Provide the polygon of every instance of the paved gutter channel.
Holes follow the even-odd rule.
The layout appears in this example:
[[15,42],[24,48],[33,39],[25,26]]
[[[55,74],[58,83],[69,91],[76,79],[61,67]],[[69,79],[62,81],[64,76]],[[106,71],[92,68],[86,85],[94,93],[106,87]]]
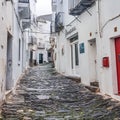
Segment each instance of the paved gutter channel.
[[15,94],[11,94],[8,98],[8,100],[3,104],[2,109],[2,115],[1,120],[120,120],[120,102],[112,99],[113,98],[108,97],[104,97],[100,95],[91,92],[87,89],[81,84],[79,84],[57,73],[56,72],[54,68],[53,67],[52,69],[50,65],[43,65],[35,67],[29,69],[29,72],[25,75],[23,77],[20,81],[20,82],[17,86]]

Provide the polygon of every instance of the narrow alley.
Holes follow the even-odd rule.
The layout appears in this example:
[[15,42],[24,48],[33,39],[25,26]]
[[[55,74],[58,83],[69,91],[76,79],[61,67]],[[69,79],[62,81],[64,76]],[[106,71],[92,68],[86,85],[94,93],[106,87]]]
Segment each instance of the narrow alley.
[[14,93],[8,96],[6,103],[3,104],[2,109],[2,114],[1,119],[4,120],[119,120],[120,116],[120,102],[116,101],[111,98],[107,96],[102,96],[95,93],[90,92],[89,90],[85,88],[83,84],[79,83],[76,83],[76,82],[65,77],[57,73],[54,68],[52,68],[50,64],[46,64],[48,65],[42,65],[31,68],[30,68],[17,85],[16,89]]

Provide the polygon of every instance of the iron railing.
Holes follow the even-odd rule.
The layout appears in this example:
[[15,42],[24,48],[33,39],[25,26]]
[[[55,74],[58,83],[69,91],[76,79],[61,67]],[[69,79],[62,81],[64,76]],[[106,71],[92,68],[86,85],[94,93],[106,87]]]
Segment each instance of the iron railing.
[[19,0],[19,3],[29,3],[29,0]]
[[[78,0],[78,2],[72,9],[72,6],[69,10],[69,14],[75,16],[82,14],[83,12],[89,8],[94,4],[96,0]],[[69,0],[69,2],[70,2],[70,1]]]

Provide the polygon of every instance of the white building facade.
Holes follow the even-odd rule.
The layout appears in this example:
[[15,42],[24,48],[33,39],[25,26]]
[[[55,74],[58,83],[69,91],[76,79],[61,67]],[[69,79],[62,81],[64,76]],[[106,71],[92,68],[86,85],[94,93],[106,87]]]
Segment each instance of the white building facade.
[[5,89],[6,83],[5,85],[6,77],[6,64],[7,58],[6,60],[7,48],[7,36],[6,21],[6,11],[7,7],[6,6],[6,2],[3,0],[1,0],[0,3],[0,27],[3,29],[0,29],[0,47],[1,45],[0,50],[0,54],[1,52],[0,59],[0,104],[2,104],[2,100],[3,100],[5,96],[4,97],[5,93]]
[[5,0],[1,0],[0,3],[0,27],[1,25],[0,34],[0,41],[1,49],[0,68],[0,102],[1,104],[3,100],[5,100],[7,94],[15,89],[16,85],[22,74],[26,69],[26,56],[25,58],[26,52],[26,40],[24,34],[24,29],[28,28],[30,25],[30,1],[28,0],[11,0],[7,1]]
[[[61,73],[65,75],[69,75],[81,77],[81,82],[86,85],[90,85],[95,82],[95,83],[99,84],[100,91],[105,94],[111,95],[113,97],[120,100],[119,96],[120,86],[120,79],[119,81],[120,75],[120,63],[119,59],[120,47],[120,42],[119,38],[120,34],[119,27],[120,27],[119,22],[120,18],[119,11],[120,10],[119,5],[120,1],[118,0],[114,3],[113,1],[114,0],[99,0],[90,0],[92,1],[84,0],[52,0],[53,16],[53,20],[52,25],[53,33],[56,37],[56,46],[54,56],[55,54],[55,66],[57,70]],[[110,12],[111,8],[113,12]]]
[[47,63],[48,61],[48,52],[47,50],[49,49],[50,43],[49,45],[50,29],[50,22],[42,19],[38,17],[36,18],[35,18],[34,22],[33,20],[30,28],[31,29],[27,29],[25,33],[27,40],[27,50],[28,54],[27,59],[28,57],[27,61],[27,65],[29,66],[32,66],[44,63]]
[[48,63],[48,49],[50,48],[50,44],[49,40],[50,36],[50,21],[44,20],[46,19],[41,18],[41,16],[37,18],[37,23],[38,27],[37,31],[38,29],[37,38],[37,63],[39,64],[44,63]]

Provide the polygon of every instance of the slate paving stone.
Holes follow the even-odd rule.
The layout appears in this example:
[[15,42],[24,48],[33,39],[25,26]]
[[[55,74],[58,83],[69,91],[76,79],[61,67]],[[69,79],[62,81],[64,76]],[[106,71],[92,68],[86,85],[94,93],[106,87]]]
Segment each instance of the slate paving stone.
[[65,77],[56,72],[54,68],[49,64],[47,65],[43,65],[34,67],[29,69],[26,75],[23,76],[23,77],[18,84],[15,93],[13,93],[8,97],[7,101],[3,104],[1,114],[0,120],[120,120],[120,102],[113,99],[107,96],[102,96],[95,93],[90,92],[88,89],[86,89],[84,85],[71,80],[71,79]]

